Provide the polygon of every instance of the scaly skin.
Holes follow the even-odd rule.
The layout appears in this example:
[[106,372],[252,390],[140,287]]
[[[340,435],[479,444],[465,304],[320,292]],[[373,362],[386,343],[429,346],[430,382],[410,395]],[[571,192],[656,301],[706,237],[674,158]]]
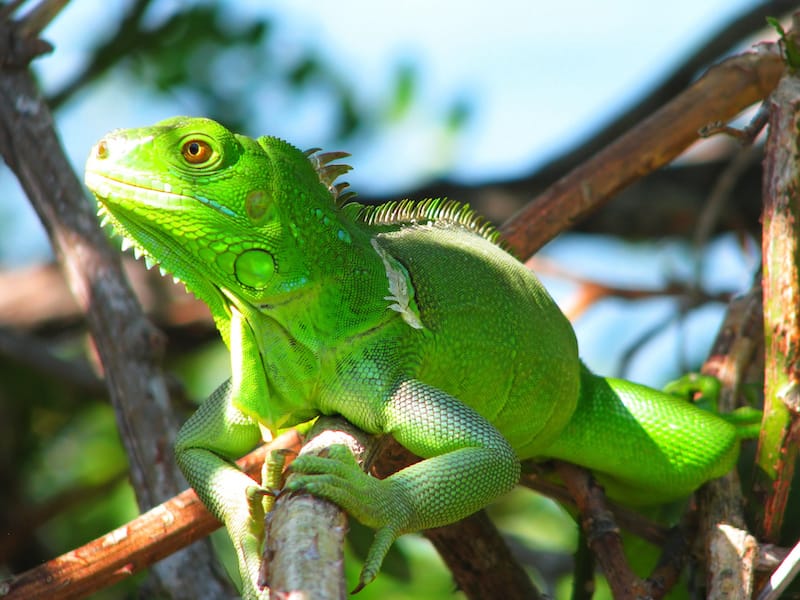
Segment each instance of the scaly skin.
[[533,274],[495,243],[495,234],[461,206],[444,203],[399,203],[377,211],[341,201],[334,179],[348,167],[329,163],[342,155],[308,155],[277,139],[242,137],[207,119],[174,118],[148,128],[112,132],[95,146],[86,166],[86,182],[101,204],[100,211],[138,251],[186,284],[187,288],[207,303],[231,355],[232,376],[180,430],[176,457],[188,480],[212,512],[225,523],[237,549],[247,598],[261,597],[256,580],[263,532],[258,513],[259,488],[229,462],[249,451],[260,439],[259,424],[272,432],[324,414],[340,414],[367,432],[391,435],[424,460],[381,481],[362,472],[350,454],[335,448],[328,458],[303,457],[293,462],[293,487],[331,500],[377,532],[361,576],[361,586],[374,578],[391,543],[401,534],[454,522],[483,507],[518,483],[519,459],[557,457],[593,468],[612,494],[633,503],[658,503],[679,497],[731,469],[738,451],[736,428],[712,414],[649,388],[593,375],[580,364],[573,329]]

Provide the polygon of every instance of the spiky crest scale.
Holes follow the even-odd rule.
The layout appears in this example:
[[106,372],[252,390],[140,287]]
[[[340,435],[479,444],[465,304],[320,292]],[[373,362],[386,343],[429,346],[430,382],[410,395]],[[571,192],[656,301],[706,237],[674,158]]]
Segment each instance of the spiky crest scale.
[[477,214],[469,205],[456,201],[443,198],[436,198],[417,201],[408,199],[390,202],[375,206],[350,202],[356,195],[354,191],[343,191],[350,185],[345,182],[336,183],[337,178],[353,169],[350,165],[332,162],[351,155],[346,152],[340,151],[322,152],[320,148],[311,148],[304,152],[316,171],[320,180],[328,189],[339,207],[347,207],[354,219],[369,225],[396,225],[430,223],[457,225],[475,233],[509,252],[508,247],[497,229],[483,217]]
[[442,198],[435,198],[416,201],[407,199],[389,202],[379,205],[365,205],[353,203],[353,218],[368,225],[410,225],[431,223],[460,226],[475,233],[508,251],[508,249],[500,233],[492,224],[466,204],[453,200]]
[[348,152],[338,151],[322,152],[320,148],[312,148],[303,152],[307,157],[316,171],[321,183],[326,186],[333,196],[336,202],[337,206],[341,206],[356,195],[355,192],[349,191],[345,192],[345,188],[349,187],[349,183],[343,182],[336,183],[336,179],[353,169],[351,166],[344,163],[333,163],[333,161],[350,156]]

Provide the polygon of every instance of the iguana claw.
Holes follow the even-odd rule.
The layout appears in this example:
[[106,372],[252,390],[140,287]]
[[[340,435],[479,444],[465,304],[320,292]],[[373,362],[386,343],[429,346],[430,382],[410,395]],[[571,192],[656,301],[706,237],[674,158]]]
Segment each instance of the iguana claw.
[[397,493],[389,481],[375,478],[365,473],[347,447],[342,445],[332,445],[326,457],[307,455],[298,457],[291,465],[292,475],[287,482],[286,489],[293,491],[305,491],[335,503],[360,522],[377,530],[363,567],[355,593],[374,580],[390,547],[406,525],[408,510],[402,505],[402,495]]

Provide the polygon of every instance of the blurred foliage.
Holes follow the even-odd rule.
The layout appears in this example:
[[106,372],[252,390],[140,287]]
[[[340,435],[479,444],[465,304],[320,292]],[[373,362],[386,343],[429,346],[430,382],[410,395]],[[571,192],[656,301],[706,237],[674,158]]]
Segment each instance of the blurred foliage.
[[[246,132],[255,115],[262,116],[269,96],[279,93],[298,99],[314,94],[324,96],[332,105],[333,138],[342,140],[373,131],[387,121],[397,121],[407,114],[416,101],[417,70],[413,64],[402,64],[396,70],[385,99],[367,101],[359,98],[348,76],[340,72],[315,48],[284,48],[274,38],[272,20],[261,16],[244,18],[228,4],[218,1],[173,4],[155,0],[134,0],[113,33],[98,42],[82,72],[48,99],[52,107],[59,107],[77,92],[113,69],[116,74],[129,74],[135,82],[156,94],[190,97],[197,113],[219,120],[233,130]],[[471,113],[468,101],[455,99],[441,123],[443,132],[454,134],[465,125]]]
[[800,68],[800,51],[794,38],[787,35],[779,19],[774,17],[768,17],[766,19],[770,26],[774,28],[780,37],[780,43],[782,47],[786,63],[793,70]]

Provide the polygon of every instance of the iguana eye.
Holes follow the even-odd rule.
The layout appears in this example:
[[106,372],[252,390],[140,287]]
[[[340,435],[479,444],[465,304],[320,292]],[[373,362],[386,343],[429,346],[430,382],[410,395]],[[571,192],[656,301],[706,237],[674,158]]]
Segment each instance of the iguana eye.
[[187,162],[191,164],[199,164],[207,161],[211,156],[213,152],[211,146],[206,142],[202,140],[190,140],[185,142],[182,148],[182,155]]

